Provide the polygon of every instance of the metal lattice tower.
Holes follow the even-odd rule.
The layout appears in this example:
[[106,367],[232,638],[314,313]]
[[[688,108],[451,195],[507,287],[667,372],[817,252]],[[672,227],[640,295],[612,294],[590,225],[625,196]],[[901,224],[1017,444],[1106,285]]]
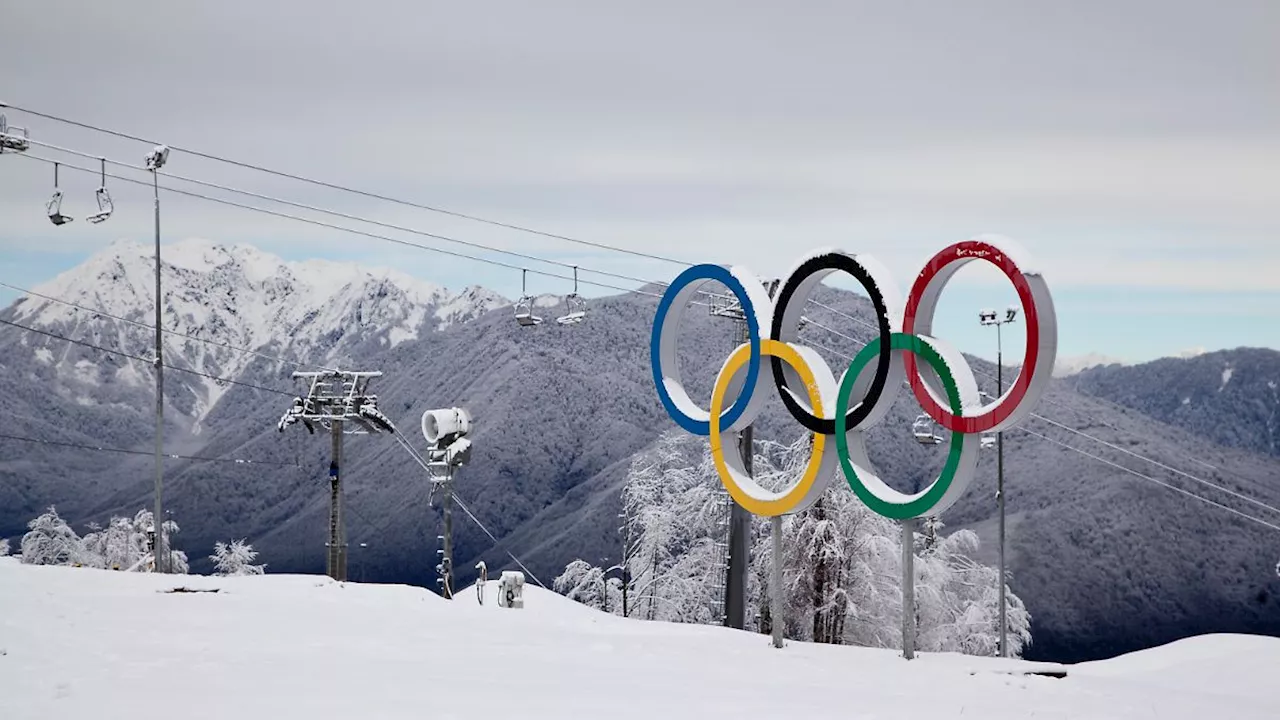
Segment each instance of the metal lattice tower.
[[299,421],[314,435],[317,424],[329,430],[331,439],[329,539],[327,545],[326,574],[336,580],[345,581],[347,574],[347,545],[341,505],[341,471],[343,434],[396,433],[395,425],[377,408],[377,396],[369,392],[370,382],[383,374],[377,371],[334,371],[293,372],[293,378],[308,380],[308,391],[306,397],[297,397],[278,423],[278,432]]

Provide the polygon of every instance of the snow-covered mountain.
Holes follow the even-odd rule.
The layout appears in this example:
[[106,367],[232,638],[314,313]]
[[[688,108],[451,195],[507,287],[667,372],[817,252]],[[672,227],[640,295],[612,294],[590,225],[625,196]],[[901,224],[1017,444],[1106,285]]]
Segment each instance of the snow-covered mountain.
[[[372,342],[389,349],[429,332],[469,321],[509,301],[477,285],[456,292],[394,270],[316,259],[294,263],[247,245],[224,245],[193,238],[162,247],[163,327],[171,333],[165,339],[166,360],[211,375],[235,379],[257,358],[234,347],[308,363],[343,363],[358,347]],[[154,321],[154,246],[122,239],[38,288],[36,292],[147,325]],[[21,324],[73,335],[89,320],[92,313],[38,297],[27,297],[14,304],[12,320]],[[65,368],[68,347],[47,337],[33,344],[37,358],[90,383],[105,381],[90,361],[81,360]],[[108,327],[113,345],[136,355],[153,356],[150,329],[110,320],[93,324],[96,334]],[[201,377],[191,415],[198,423],[217,403],[227,385]],[[131,360],[122,367],[112,368],[113,380],[127,384],[150,383],[150,370]],[[181,335],[197,337],[214,343],[189,340]],[[63,346],[57,354],[49,348]]]

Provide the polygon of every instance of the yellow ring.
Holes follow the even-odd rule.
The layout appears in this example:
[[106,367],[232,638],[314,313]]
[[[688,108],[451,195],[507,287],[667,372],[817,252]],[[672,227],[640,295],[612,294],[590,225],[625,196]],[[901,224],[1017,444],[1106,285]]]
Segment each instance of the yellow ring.
[[[810,460],[800,480],[779,498],[764,500],[750,496],[738,485],[724,459],[719,418],[729,383],[739,369],[749,361],[751,349],[749,344],[742,344],[731,354],[717,378],[710,404],[710,444],[713,461],[724,486],[736,502],[749,512],[758,516],[771,517],[790,513],[803,501],[816,480],[822,463],[826,440],[825,435],[814,433]],[[762,338],[760,342],[760,352],[762,356],[777,357],[795,370],[806,388],[812,412],[819,417],[824,416],[820,397],[812,370],[802,356],[788,344],[777,340]]]

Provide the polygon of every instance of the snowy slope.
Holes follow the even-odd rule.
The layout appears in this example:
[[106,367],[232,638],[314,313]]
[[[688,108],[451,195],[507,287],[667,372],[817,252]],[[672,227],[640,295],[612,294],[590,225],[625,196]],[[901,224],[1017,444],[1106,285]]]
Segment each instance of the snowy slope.
[[[291,575],[232,578],[152,576],[60,567],[32,567],[4,557],[0,565],[0,716],[8,720],[62,717],[132,718],[147,708],[187,720],[202,718],[471,718],[496,715],[522,718],[932,718],[1274,718],[1280,694],[1268,672],[1280,665],[1280,639],[1243,636],[1207,636],[1109,661],[1067,667],[1066,679],[1023,674],[1047,665],[954,655],[924,656],[908,663],[891,651],[794,643],[775,651],[763,636],[715,627],[650,623],[597,613],[539,588],[526,586],[524,610],[498,610],[491,586],[483,608],[468,587],[452,602],[410,586],[340,584],[323,577]],[[215,592],[170,593],[175,586]]]

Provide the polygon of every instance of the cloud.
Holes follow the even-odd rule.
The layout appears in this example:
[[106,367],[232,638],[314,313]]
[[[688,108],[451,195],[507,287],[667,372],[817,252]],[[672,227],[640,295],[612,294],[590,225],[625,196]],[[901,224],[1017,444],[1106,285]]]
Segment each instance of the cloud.
[[[803,13],[769,3],[648,3],[624,8],[588,3],[386,3],[354,12],[348,3],[221,3],[207,8],[126,0],[106,5],[18,5],[0,28],[0,66],[26,68],[11,78],[5,100],[276,168],[564,234],[683,259],[742,262],[764,274],[788,264],[800,248],[831,244],[879,254],[904,283],[941,245],[984,231],[1017,237],[1037,255],[1056,287],[1128,286],[1276,290],[1280,281],[1256,270],[1280,263],[1280,130],[1280,51],[1269,35],[1280,19],[1274,3],[1230,10],[1184,1],[1065,11],[1013,2],[943,5],[817,3]],[[170,170],[511,250],[653,279],[670,279],[679,267],[381,203],[174,153]],[[41,214],[51,179],[47,166],[5,157],[0,162],[0,253],[16,248],[85,253],[117,237],[150,237],[150,198],[145,188],[118,190],[118,216],[102,226],[51,227]],[[205,236],[226,242],[248,241],[283,254],[404,258],[417,252],[374,240],[194,202],[165,199],[165,237]],[[12,112],[37,138],[137,162],[147,147]],[[447,271],[467,281],[498,269],[475,267],[423,253],[425,272]],[[68,212],[84,212],[96,180],[68,176]],[[994,272],[965,270],[959,281],[987,286],[1005,282]],[[17,28],[58,27],[59,43]],[[472,253],[451,243],[409,236],[414,241]]]

